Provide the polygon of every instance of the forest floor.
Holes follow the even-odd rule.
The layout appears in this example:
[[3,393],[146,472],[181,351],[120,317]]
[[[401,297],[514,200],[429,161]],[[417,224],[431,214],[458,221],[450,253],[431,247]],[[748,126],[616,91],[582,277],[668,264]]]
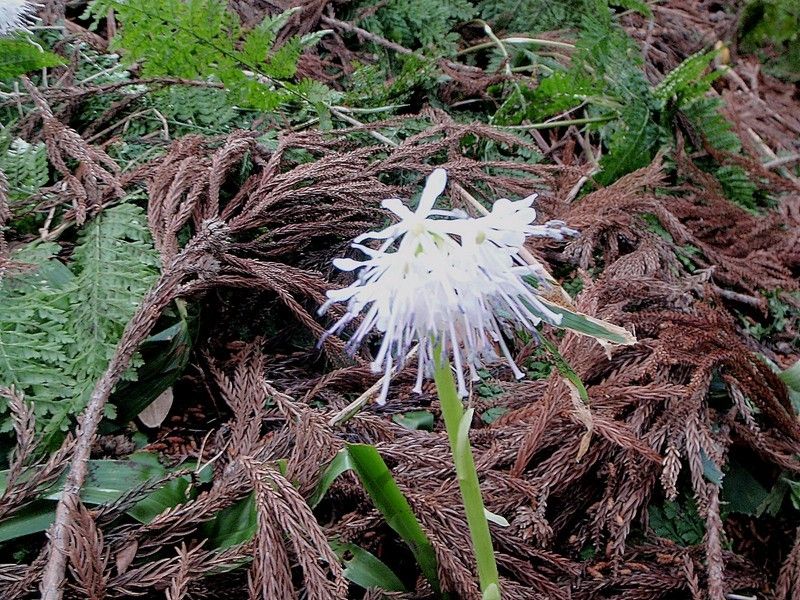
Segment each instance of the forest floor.
[[[523,198],[536,191],[537,222],[559,219],[581,233],[567,241],[533,238],[526,247],[554,278],[552,297],[567,310],[609,321],[636,335],[635,345],[602,345],[589,336],[545,326],[535,335],[519,331],[507,340],[526,377],[517,381],[506,366],[489,365],[469,392],[474,417],[470,433],[487,509],[501,518],[491,526],[505,599],[800,599],[800,14],[789,0],[553,1],[390,0],[386,1],[46,0],[31,31],[0,44],[0,469],[0,598],[33,598],[42,582],[62,582],[66,597],[392,599],[480,598],[474,559],[434,384],[414,394],[415,364],[394,376],[386,405],[373,403],[379,376],[370,371],[368,346],[352,357],[335,335],[317,343],[336,315],[318,316],[326,291],[352,281],[331,266],[359,233],[388,224],[382,198],[414,198],[434,166],[448,169],[448,202],[472,215],[498,197]],[[64,492],[62,516],[55,507],[65,480],[86,469],[80,500]],[[53,531],[63,534],[66,562],[58,569]],[[586,403],[575,394],[574,380],[586,388]]]

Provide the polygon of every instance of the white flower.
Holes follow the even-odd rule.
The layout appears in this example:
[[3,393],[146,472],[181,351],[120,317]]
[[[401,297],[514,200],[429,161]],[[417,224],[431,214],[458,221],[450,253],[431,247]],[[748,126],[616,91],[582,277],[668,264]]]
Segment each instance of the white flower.
[[[412,212],[398,199],[385,200],[382,205],[400,218],[399,222],[380,231],[363,234],[354,240],[353,246],[367,256],[366,260],[336,259],[333,264],[340,270],[357,272],[357,280],[345,289],[328,291],[328,300],[320,309],[321,315],[334,303],[347,301],[347,312],[327,331],[325,336],[338,333],[359,316],[363,317],[346,346],[353,353],[374,330],[384,335],[371,367],[385,375],[379,403],[384,403],[393,366],[401,365],[412,346],[418,344],[418,371],[416,391],[421,391],[422,379],[432,371],[434,348],[440,345],[445,356],[452,356],[460,395],[468,393],[462,370],[466,365],[474,381],[478,379],[476,369],[487,362],[499,359],[497,348],[517,377],[523,377],[503,338],[503,329],[508,326],[532,329],[542,321],[557,325],[562,319],[539,301],[537,289],[525,280],[532,276],[539,286],[545,286],[544,273],[522,262],[519,253],[527,236],[546,236],[558,238],[577,233],[556,221],[540,226],[530,225],[537,216],[532,206],[535,195],[514,203],[505,199],[496,201],[490,213],[481,218],[469,218],[459,210],[433,210],[434,201],[445,189],[447,176],[443,169],[437,169],[428,177],[416,211]],[[376,250],[361,243],[370,239],[383,241]]]
[[18,31],[27,31],[26,27],[31,24],[39,4],[25,0],[0,0],[0,36],[6,35]]

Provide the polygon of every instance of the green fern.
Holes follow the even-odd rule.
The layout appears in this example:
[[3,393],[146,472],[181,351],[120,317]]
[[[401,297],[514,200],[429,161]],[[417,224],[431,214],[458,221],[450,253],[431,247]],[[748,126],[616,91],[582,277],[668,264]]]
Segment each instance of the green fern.
[[[580,4],[585,15],[580,24],[580,33],[570,67],[543,78],[532,92],[522,88],[523,102],[518,102],[510,95],[496,116],[501,124],[515,124],[523,119],[538,122],[581,104],[587,104],[586,115],[605,124],[596,125],[606,150],[600,161],[601,170],[594,179],[602,185],[607,185],[627,173],[649,164],[658,149],[672,141],[675,120],[678,112],[684,114],[707,141],[716,148],[737,153],[741,146],[729,123],[719,112],[720,102],[706,96],[713,82],[722,72],[708,69],[718,51],[701,52],[689,57],[667,75],[659,85],[651,86],[645,76],[640,50],[614,20],[611,12],[603,0],[585,0]],[[723,173],[741,199],[745,203],[747,195],[740,179],[734,187],[729,174]],[[519,110],[521,105],[528,105],[524,111]]]
[[11,79],[35,70],[64,64],[63,58],[51,52],[43,50],[39,45],[27,40],[21,34],[15,37],[0,37],[0,79]]
[[[13,275],[7,274],[0,283],[0,305],[4,308],[0,314],[0,385],[13,385],[34,402],[37,417],[41,424],[58,409],[59,401],[71,396],[74,384],[65,350],[76,342],[67,332],[65,326],[70,304],[62,300],[62,292],[71,289],[74,276],[65,266],[54,258],[59,249],[57,243],[31,244],[15,253],[14,260],[32,267]],[[8,432],[11,428],[11,420],[3,418],[0,430]],[[8,410],[5,401],[0,398],[0,416]]]
[[590,2],[583,0],[480,0],[477,4],[481,17],[486,20],[492,22],[494,29],[498,31],[523,32],[535,33],[565,28],[573,28],[578,26],[583,16],[589,9]]
[[751,211],[755,211],[758,205],[757,195],[758,187],[750,178],[748,174],[743,168],[736,165],[726,165],[713,170],[715,176],[720,183],[725,193],[726,197],[736,204]]
[[30,144],[19,138],[12,140],[0,133],[0,169],[6,176],[9,186],[9,195],[12,200],[23,200],[37,191],[48,182],[49,176],[47,157],[45,146],[43,142]]
[[[381,4],[381,8],[358,24],[368,30],[402,45],[414,49],[431,47],[447,50],[453,50],[458,37],[453,31],[454,26],[461,22],[468,21],[476,14],[476,9],[467,0],[391,0]],[[359,8],[373,7],[374,2],[361,2]]]
[[250,32],[244,32],[237,18],[222,0],[94,0],[87,13],[99,20],[112,8],[122,25],[111,47],[122,52],[124,62],[142,64],[142,76],[170,76],[196,80],[214,79],[223,83],[232,103],[242,107],[265,111],[270,111],[288,102],[304,99],[301,92],[291,80],[295,75],[297,61],[305,43],[313,43],[316,38],[290,40],[277,49],[272,48],[276,34],[291,15],[291,11],[266,19]]
[[[176,137],[192,133],[225,133],[238,126],[246,128],[246,115],[231,105],[227,93],[221,89],[187,86],[172,86],[151,95],[148,104],[160,112],[169,123],[171,132]],[[141,135],[146,132],[146,127],[140,126],[141,132],[135,128],[129,128],[128,135]]]
[[397,57],[397,67],[392,74],[386,64],[359,65],[351,76],[350,89],[344,99],[350,106],[365,107],[375,107],[406,103],[410,101],[416,92],[435,94],[433,87],[437,85],[436,76],[437,64],[432,60],[427,60],[415,55]]
[[734,153],[740,152],[742,148],[741,142],[733,129],[731,124],[720,112],[723,102],[718,98],[702,97],[690,102],[685,103],[680,107],[681,111],[709,144],[718,150]]
[[[54,257],[60,249],[56,244],[40,244],[27,247],[14,258],[30,264],[34,269],[6,277],[0,286],[0,301],[4,308],[0,320],[0,383],[16,385],[35,406],[45,437],[50,437],[67,428],[71,418],[82,410],[96,381],[105,370],[127,323],[133,315],[141,299],[158,274],[158,258],[149,237],[144,210],[133,204],[124,204],[107,209],[87,225],[81,234],[69,268]],[[10,423],[5,419],[1,427],[7,431]],[[0,411],[5,412],[6,406],[0,402]]]
[[[602,88],[602,92],[594,102],[600,106],[620,106],[613,109],[615,118],[600,130],[608,151],[599,162],[603,170],[595,177],[600,184],[607,185],[626,173],[648,164],[657,149],[660,139],[660,131],[654,119],[651,88],[643,72],[641,53],[632,41],[614,21],[611,12],[598,0],[596,13],[583,18],[582,32],[577,44],[576,66],[591,75]],[[608,108],[602,111],[608,115]]]
[[143,210],[134,204],[122,204],[102,213],[85,228],[73,256],[72,270],[76,273],[75,283],[69,295],[70,309],[66,330],[72,338],[81,341],[69,351],[73,376],[77,383],[76,397],[88,398],[95,381],[104,371],[114,352],[125,326],[133,315],[139,302],[158,274],[158,258],[150,241]]
[[720,53],[717,49],[707,52],[698,52],[688,57],[679,65],[667,74],[664,78],[653,90],[653,98],[659,106],[664,106],[671,101],[680,104],[700,98],[710,89],[710,84],[723,73],[718,70],[712,70],[709,74],[705,74],[714,58]]
[[660,129],[653,119],[651,110],[646,102],[632,102],[619,113],[619,118],[604,128],[604,137],[609,151],[600,160],[601,171],[595,179],[602,185],[608,185],[620,177],[635,170],[646,166],[651,162],[660,141]]
[[800,4],[795,0],[750,0],[744,8],[739,26],[740,48],[746,52],[754,52],[760,55],[765,71],[773,75],[795,83],[800,82]]

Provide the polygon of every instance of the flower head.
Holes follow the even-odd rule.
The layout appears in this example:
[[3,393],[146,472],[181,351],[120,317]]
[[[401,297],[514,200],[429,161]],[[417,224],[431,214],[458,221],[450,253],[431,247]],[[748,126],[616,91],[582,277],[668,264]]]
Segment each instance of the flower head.
[[0,3],[0,36],[6,35],[18,31],[26,31],[26,27],[31,24],[39,4],[25,0],[3,0]]
[[[446,187],[446,170],[437,169],[428,177],[416,211],[412,211],[399,199],[384,200],[383,206],[400,218],[398,222],[380,231],[365,233],[354,240],[353,246],[366,256],[365,260],[336,259],[333,264],[342,271],[354,271],[358,278],[348,287],[328,292],[328,301],[319,309],[322,314],[335,302],[347,302],[347,311],[325,334],[337,334],[361,315],[361,319],[346,346],[353,353],[374,330],[384,336],[371,365],[374,372],[385,372],[379,404],[385,401],[393,366],[402,364],[412,345],[418,344],[418,372],[416,390],[420,391],[423,378],[431,373],[434,349],[440,346],[445,356],[451,356],[455,365],[459,392],[463,397],[467,392],[462,368],[467,367],[473,379],[477,379],[477,368],[502,356],[518,378],[522,376],[503,338],[503,330],[510,326],[532,329],[542,321],[557,325],[562,320],[539,300],[537,288],[528,281],[531,276],[538,286],[545,285],[544,273],[524,263],[519,255],[527,236],[546,236],[558,239],[576,233],[560,222],[553,221],[541,226],[531,225],[537,215],[532,206],[535,195],[516,202],[503,199],[496,201],[490,213],[480,218],[468,218],[462,211],[433,209],[435,201]],[[378,249],[362,245],[365,240],[380,240]]]

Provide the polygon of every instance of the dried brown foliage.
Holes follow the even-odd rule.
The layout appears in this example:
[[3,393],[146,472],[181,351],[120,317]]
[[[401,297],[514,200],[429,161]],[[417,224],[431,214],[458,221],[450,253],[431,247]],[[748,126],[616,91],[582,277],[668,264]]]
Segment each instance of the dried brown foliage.
[[[782,385],[742,340],[725,307],[724,290],[751,295],[760,282],[789,287],[796,260],[792,229],[776,228],[776,215],[756,216],[730,207],[688,162],[679,162],[681,185],[671,191],[658,162],[572,204],[546,194],[543,207],[584,231],[558,255],[547,242],[539,250],[546,256],[571,259],[583,270],[600,260],[606,269],[577,299],[577,308],[635,329],[641,343],[610,355],[590,339],[567,334],[558,348],[588,386],[590,410],[577,409],[570,391],[556,374],[545,382],[508,383],[501,401],[512,409],[493,426],[474,429],[474,442],[488,508],[511,521],[510,528],[493,527],[505,588],[517,598],[651,598],[676,593],[717,598],[733,588],[767,586],[744,557],[726,551],[718,487],[704,476],[704,460],[722,470],[731,447],[749,450],[766,464],[797,472],[800,431]],[[341,569],[326,540],[332,536],[354,541],[380,554],[381,538],[366,533],[379,529],[381,519],[347,475],[334,485],[331,498],[347,511],[322,528],[305,502],[321,472],[345,440],[377,443],[425,528],[438,555],[443,586],[464,598],[476,597],[477,589],[445,435],[408,431],[378,416],[359,415],[337,430],[327,420],[345,403],[344,392],[363,390],[373,376],[358,364],[310,378],[305,357],[278,359],[262,354],[257,343],[239,346],[225,363],[208,358],[212,392],[225,402],[234,418],[216,435],[213,484],[143,525],[116,525],[114,518],[158,485],[150,484],[90,513],[78,503],[68,513],[66,546],[72,585],[86,594],[111,597],[142,593],[156,586],[175,598],[212,592],[215,573],[237,564],[248,564],[247,587],[251,598],[295,597],[336,598],[347,595]],[[529,179],[487,174],[484,165],[459,157],[457,140],[467,132],[507,139],[487,128],[460,126],[432,113],[440,122],[391,151],[381,147],[351,149],[346,140],[315,133],[287,135],[271,153],[244,131],[220,140],[186,138],[174,143],[167,155],[138,171],[134,179],[148,186],[150,223],[165,271],[129,327],[107,377],[95,392],[101,402],[164,307],[174,298],[228,287],[273,295],[299,325],[317,336],[322,326],[312,314],[326,288],[325,278],[313,269],[342,247],[331,248],[328,239],[345,240],[375,221],[378,199],[402,192],[382,185],[377,176],[399,170],[426,173],[425,158],[444,151],[453,181],[482,182],[499,192],[521,193]],[[630,531],[646,527],[647,507],[656,497],[676,497],[683,478],[688,481],[708,530],[703,548],[684,549],[654,538],[631,545]],[[254,494],[258,529],[254,540],[225,550],[206,548],[193,538],[198,526],[250,494]],[[12,598],[32,589],[46,556],[27,568],[8,569],[0,583]],[[709,274],[688,276],[674,256],[677,245],[694,244]],[[551,167],[514,165],[516,172],[539,176],[542,187],[558,187]],[[409,380],[398,377],[393,405],[414,406]],[[227,184],[247,155],[253,164],[252,174],[232,192]],[[709,386],[717,377],[728,391],[728,405],[709,405]],[[639,215],[653,213],[675,242],[650,234]],[[288,148],[302,148],[316,157],[314,162],[296,165],[286,155]],[[21,450],[27,447],[27,413],[21,403],[18,418]],[[39,489],[26,481],[18,500],[8,504],[12,512]],[[792,554],[783,568],[780,589],[791,590]],[[597,547],[596,558],[582,563],[574,558],[582,548]],[[329,409],[312,408],[306,403],[318,395],[329,401]],[[196,233],[186,245],[179,244],[178,232],[188,227]],[[156,551],[176,546],[173,557],[155,557]],[[277,458],[287,458],[285,477],[274,464]],[[732,230],[740,233],[719,239],[717,232]],[[419,581],[417,597],[429,593]],[[285,393],[306,395],[301,403]],[[278,390],[265,377],[281,382]]]
[[[313,313],[323,300],[331,256],[343,253],[349,239],[383,220],[378,201],[409,191],[386,183],[391,175],[414,174],[412,188],[438,163],[448,168],[451,181],[469,189],[516,196],[541,190],[541,211],[580,229],[583,235],[562,247],[546,241],[531,249],[556,265],[575,264],[585,284],[576,308],[635,330],[640,343],[610,352],[589,339],[571,334],[552,340],[586,385],[590,401],[587,409],[556,372],[544,381],[504,382],[502,396],[471,399],[479,409],[503,405],[511,410],[489,427],[476,420],[471,433],[488,509],[509,519],[510,527],[492,526],[504,590],[509,599],[587,599],[720,598],[735,590],[750,589],[784,599],[800,599],[800,542],[766,534],[755,545],[779,544],[782,566],[765,571],[756,554],[734,544],[730,522],[721,511],[721,489],[707,471],[723,471],[732,452],[745,453],[767,471],[799,473],[800,429],[783,384],[755,354],[756,344],[741,334],[730,308],[762,309],[761,288],[794,290],[800,261],[800,213],[797,181],[761,164],[768,148],[788,148],[785,141],[800,131],[790,91],[742,64],[722,88],[749,156],[725,156],[705,148],[720,163],[738,164],[778,197],[778,208],[756,215],[731,205],[717,184],[677,147],[671,178],[660,161],[575,201],[589,168],[577,165],[575,136],[539,141],[560,167],[501,161],[479,162],[462,155],[463,138],[472,135],[513,147],[521,140],[487,126],[459,124],[440,111],[425,111],[431,127],[389,148],[376,130],[401,125],[403,119],[335,132],[286,132],[272,150],[259,143],[257,132],[240,131],[221,138],[187,136],[171,143],[164,156],[122,176],[112,160],[53,115],[50,100],[83,99],[98,90],[29,90],[38,109],[49,157],[64,179],[61,201],[72,203],[70,218],[80,222],[135,185],[147,187],[149,223],[164,272],[130,323],[105,376],[98,383],[76,436],[46,461],[36,456],[31,410],[14,390],[0,389],[12,410],[18,443],[0,502],[0,519],[13,515],[53,483],[73,459],[51,542],[29,565],[0,565],[0,596],[19,599],[33,593],[47,568],[46,587],[68,575],[67,594],[93,599],[159,593],[172,600],[248,593],[250,598],[345,598],[348,592],[341,565],[327,542],[332,537],[357,543],[389,562],[403,550],[352,475],[340,476],[316,513],[306,504],[325,467],[346,441],[376,444],[416,513],[438,556],[442,586],[461,599],[480,597],[445,433],[409,431],[385,417],[420,405],[438,411],[434,395],[411,396],[411,377],[400,373],[384,413],[369,410],[334,428],[329,418],[375,380],[360,357],[345,365],[341,343],[330,337],[323,348],[331,366],[321,373],[319,355],[283,344],[280,354],[262,350],[275,340],[242,341],[213,326],[200,360],[204,387],[229,418],[209,441],[211,484],[193,483],[186,501],[141,524],[119,517],[169,479],[194,475],[184,470],[137,488],[112,503],[87,510],[78,497],[96,428],[109,394],[163,311],[176,297],[203,297],[215,309],[222,290],[237,290],[237,299],[256,300],[241,313],[252,319],[267,311],[286,316],[287,328],[316,338],[325,326]],[[629,17],[629,29],[641,42],[653,82],[692,53],[726,35],[730,19],[708,20],[718,2],[688,0],[654,6],[654,20]],[[706,527],[703,543],[688,548],[655,536],[648,526],[650,505],[690,494]],[[224,549],[210,547],[198,528],[250,496],[254,499],[256,526],[254,538]],[[363,33],[324,14],[326,2],[304,2],[282,36],[313,30],[320,21],[340,31],[325,42],[349,58],[341,33]],[[479,96],[499,78],[445,63],[442,68],[454,79],[444,97]],[[431,598],[430,586],[420,578],[409,595],[367,591],[366,597]],[[332,67],[309,54],[300,69],[318,76]],[[260,2],[233,2],[246,21],[258,19]],[[694,273],[688,273],[678,256],[686,245],[696,248]],[[10,215],[0,178],[0,227]],[[91,132],[112,121],[124,106],[113,106]],[[653,214],[667,236],[656,234],[642,216]],[[0,262],[7,251],[0,229]],[[603,269],[593,281],[588,270]],[[297,161],[298,149],[311,160]]]
[[[55,117],[48,103],[39,91],[27,78],[23,78],[24,83],[34,102],[42,122],[42,137],[47,149],[48,158],[62,177],[62,191],[65,197],[72,205],[77,223],[82,224],[88,215],[99,211],[108,193],[114,196],[120,196],[124,193],[119,180],[119,167],[104,151],[89,144],[74,130]],[[77,161],[78,165],[74,172],[67,165],[68,160]]]

